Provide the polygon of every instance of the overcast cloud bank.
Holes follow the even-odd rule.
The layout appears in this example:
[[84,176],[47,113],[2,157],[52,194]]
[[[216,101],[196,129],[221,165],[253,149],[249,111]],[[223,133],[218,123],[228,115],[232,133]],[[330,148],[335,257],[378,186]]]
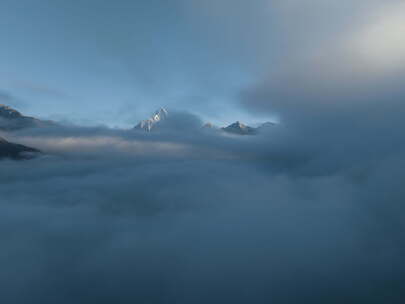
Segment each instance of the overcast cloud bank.
[[266,133],[250,137],[230,137],[217,133],[168,131],[152,133],[96,128],[67,127],[24,130],[10,134],[13,140],[39,148],[48,155],[33,160],[21,162],[3,161],[0,175],[2,199],[1,210],[3,249],[0,257],[3,268],[0,279],[6,291],[2,294],[3,303],[47,303],[96,302],[100,303],[145,301],[149,303],[203,303],[209,302],[262,303],[322,303],[361,302],[378,303],[388,298],[390,303],[401,303],[404,295],[401,286],[404,280],[404,270],[401,262],[405,246],[401,234],[403,228],[404,172],[403,144],[391,148],[392,138],[377,137],[361,129],[339,135],[334,131],[300,129],[283,124],[275,126]]

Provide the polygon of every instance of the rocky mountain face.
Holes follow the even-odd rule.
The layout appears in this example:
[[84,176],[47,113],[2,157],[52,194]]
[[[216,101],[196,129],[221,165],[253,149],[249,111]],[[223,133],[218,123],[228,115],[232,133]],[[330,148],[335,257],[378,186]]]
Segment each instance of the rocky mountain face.
[[149,119],[141,121],[138,125],[136,125],[134,129],[139,130],[143,130],[149,132],[157,126],[160,122],[168,118],[168,113],[166,109],[162,108],[161,108],[155,112]]
[[40,151],[34,148],[29,147],[22,145],[9,142],[3,138],[0,137],[0,159],[7,158],[18,160],[27,159],[33,158],[34,157],[41,153]]
[[205,130],[212,131],[221,131],[229,134],[238,135],[256,135],[263,131],[275,126],[275,123],[269,122],[264,123],[257,127],[251,127],[242,123],[238,121],[234,123],[233,123],[226,127],[221,128],[210,123],[208,123],[204,124],[202,128]]
[[239,135],[253,135],[257,134],[257,129],[246,125],[238,121],[226,127],[223,127],[222,130],[228,133]]
[[20,130],[20,129],[36,127],[42,127],[54,125],[54,123],[50,121],[44,121],[31,117],[25,116],[18,111],[6,105],[0,104],[0,130],[7,131]]

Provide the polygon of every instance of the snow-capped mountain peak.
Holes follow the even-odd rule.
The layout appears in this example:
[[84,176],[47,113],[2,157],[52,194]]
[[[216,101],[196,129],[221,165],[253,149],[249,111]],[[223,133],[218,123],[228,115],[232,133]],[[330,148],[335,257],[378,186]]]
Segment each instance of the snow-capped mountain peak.
[[230,133],[241,135],[251,135],[256,133],[256,129],[246,125],[238,121],[236,121],[236,122],[226,127],[222,128],[223,131]]
[[[140,121],[134,128],[136,130],[140,130],[144,131],[149,132],[158,128],[164,128],[162,129],[173,127],[173,124],[176,124],[176,119],[179,117],[175,115],[171,116],[165,108],[161,108],[154,112],[152,116],[148,119]],[[246,125],[239,121],[237,121],[227,126],[220,128],[210,123],[206,123],[200,127],[201,130],[210,131],[222,131],[230,134],[237,135],[254,135],[258,134],[260,130],[271,125],[275,125],[272,123],[266,123],[256,128]],[[181,128],[177,128],[177,130],[182,130]],[[168,120],[164,123],[162,122]]]
[[156,111],[153,117],[153,118],[155,121],[159,121],[167,118],[168,116],[168,111],[164,108],[160,108],[160,109]]
[[166,119],[167,119],[168,115],[169,115],[167,110],[165,108],[161,108],[156,111],[155,112],[149,119],[141,121],[138,125],[135,126],[135,129],[147,131],[149,132],[150,131],[160,122]]

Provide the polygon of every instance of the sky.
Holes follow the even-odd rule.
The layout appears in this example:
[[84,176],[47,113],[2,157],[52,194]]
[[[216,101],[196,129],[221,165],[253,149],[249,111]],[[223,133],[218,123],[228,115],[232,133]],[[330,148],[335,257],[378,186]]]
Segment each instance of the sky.
[[[382,1],[300,1],[258,0],[249,2],[224,0],[220,1],[175,0],[170,2],[158,1],[103,1],[87,0],[78,2],[54,1],[14,1],[2,0],[0,36],[3,42],[0,59],[2,67],[0,76],[1,90],[15,97],[14,105],[27,114],[91,125],[104,124],[111,126],[130,127],[160,107],[192,112],[201,116],[206,120],[224,124],[239,120],[255,123],[266,120],[280,120],[282,115],[274,104],[286,101],[282,96],[266,96],[264,101],[269,107],[258,108],[254,99],[240,102],[246,92],[264,83],[272,83],[279,89],[284,85],[289,89],[290,82],[310,88],[328,90],[338,82],[345,91],[350,82],[367,81],[366,85],[381,76],[387,78],[401,72],[404,63],[403,18],[403,2],[396,0]],[[331,85],[324,81],[335,81]]]
[[[1,304],[51,303],[215,303],[296,303],[403,304],[405,298],[404,185],[405,143],[403,138],[405,107],[405,3],[398,0],[289,0],[57,1],[1,1],[0,14],[0,64],[0,98],[25,113],[62,122],[47,127],[0,132],[7,140],[40,149],[44,155],[28,161],[0,161],[0,267]],[[222,125],[239,119],[250,123],[272,119],[280,122],[254,136],[237,136],[201,129],[202,122],[209,120]],[[149,133],[127,129],[162,105],[174,111],[161,130]]]
[[254,77],[239,61],[243,56],[243,51],[218,37],[211,37],[211,30],[205,28],[207,16],[198,12],[203,9],[184,1],[92,1],[87,0],[78,2],[54,1],[1,1],[1,35],[3,42],[0,59],[3,67],[0,77],[2,89],[20,100],[15,105],[28,114],[89,124],[107,124],[113,126],[127,127],[148,116],[159,107],[195,112],[215,122],[232,122],[238,119],[257,121],[254,117],[247,114],[235,104],[239,88],[248,84]]

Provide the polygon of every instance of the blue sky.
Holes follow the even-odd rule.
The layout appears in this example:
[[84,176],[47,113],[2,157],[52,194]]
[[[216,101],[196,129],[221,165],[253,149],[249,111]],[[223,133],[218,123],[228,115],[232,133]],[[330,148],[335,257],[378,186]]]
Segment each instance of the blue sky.
[[0,36],[3,42],[0,51],[0,89],[16,98],[13,105],[25,113],[51,119],[64,119],[82,124],[104,123],[113,126],[129,126],[144,118],[161,105],[170,109],[190,111],[216,123],[229,123],[235,120],[257,122],[272,115],[250,115],[237,104],[239,90],[253,82],[256,76],[247,68],[243,59],[243,51],[237,46],[222,39],[225,30],[219,35],[212,35],[215,31],[207,26],[207,16],[198,14],[182,1],[63,1],[6,1],[1,2],[0,19]]
[[98,0],[66,1],[58,0],[22,1],[2,0],[0,8],[0,36],[2,43],[0,50],[0,91],[13,96],[12,105],[28,114],[46,118],[69,121],[84,125],[101,124],[125,127],[133,125],[161,106],[171,109],[188,111],[201,116],[205,120],[224,125],[239,120],[249,123],[302,116],[309,110],[313,116],[320,110],[319,105],[327,104],[331,110],[343,102],[350,108],[363,106],[354,95],[374,94],[376,89],[396,90],[403,81],[405,72],[405,45],[403,33],[405,26],[405,9],[403,1],[351,0],[334,1],[330,0],[258,0],[254,1],[232,0],[174,0],[102,1]]

